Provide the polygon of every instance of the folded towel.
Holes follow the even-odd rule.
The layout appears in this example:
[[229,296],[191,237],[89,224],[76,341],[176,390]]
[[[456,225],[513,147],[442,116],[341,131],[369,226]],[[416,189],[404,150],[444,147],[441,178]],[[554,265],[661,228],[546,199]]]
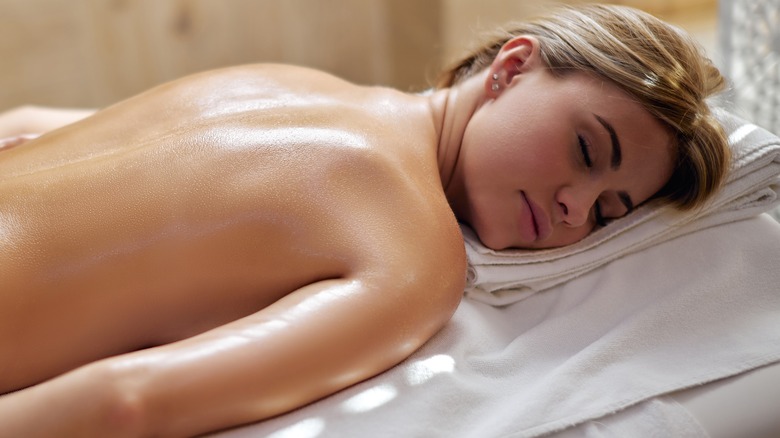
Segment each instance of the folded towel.
[[481,244],[475,233],[466,226],[462,227],[469,264],[466,297],[499,306],[519,301],[536,292],[561,284],[623,256],[679,236],[716,225],[747,218],[769,210],[780,202],[780,138],[723,110],[717,110],[716,115],[728,134],[733,156],[731,171],[724,187],[701,208],[690,212],[679,212],[668,206],[643,205],[627,216],[613,221],[607,226],[595,231],[581,241],[565,247],[545,250],[512,250],[494,251]]

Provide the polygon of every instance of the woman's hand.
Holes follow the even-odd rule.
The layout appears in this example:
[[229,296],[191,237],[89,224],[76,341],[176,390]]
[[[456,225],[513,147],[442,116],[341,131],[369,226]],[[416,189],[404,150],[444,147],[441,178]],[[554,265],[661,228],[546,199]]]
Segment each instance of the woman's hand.
[[95,110],[87,109],[74,109],[31,106],[21,106],[0,113],[0,150],[18,145],[30,139],[30,135],[34,133],[41,135],[45,133],[78,121],[93,114]]
[[10,149],[14,147],[18,146],[30,140],[37,138],[40,134],[22,134],[4,138],[0,138],[0,151]]

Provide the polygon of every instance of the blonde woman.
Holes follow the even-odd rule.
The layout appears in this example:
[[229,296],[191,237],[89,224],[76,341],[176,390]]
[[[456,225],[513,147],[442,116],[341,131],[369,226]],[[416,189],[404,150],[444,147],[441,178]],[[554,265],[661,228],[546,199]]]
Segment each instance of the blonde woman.
[[0,436],[178,436],[198,434],[279,415],[383,372],[406,358],[445,325],[461,299],[466,262],[457,220],[469,224],[490,248],[546,248],[574,243],[603,223],[653,199],[691,209],[710,196],[724,178],[729,153],[721,131],[703,100],[723,84],[719,75],[688,38],[650,16],[629,8],[594,6],[567,10],[517,27],[446,73],[441,87],[425,96],[351,84],[315,70],[277,65],[244,66],[194,75],[156,88],[0,153],[0,394]]

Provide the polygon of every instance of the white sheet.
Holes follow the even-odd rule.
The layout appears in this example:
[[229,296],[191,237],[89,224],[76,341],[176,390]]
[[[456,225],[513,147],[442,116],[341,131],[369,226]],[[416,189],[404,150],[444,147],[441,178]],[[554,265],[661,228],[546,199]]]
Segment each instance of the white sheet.
[[[465,299],[446,328],[404,363],[377,377],[287,415],[220,434],[222,438],[265,436],[274,437],[533,437],[551,434],[623,411],[621,417],[605,417],[626,430],[652,412],[654,419],[670,410],[653,404],[661,395],[738,374],[780,360],[780,225],[767,215],[704,229],[626,256],[568,282],[533,295],[513,305],[500,308]],[[669,428],[685,416],[678,413],[664,425]]]

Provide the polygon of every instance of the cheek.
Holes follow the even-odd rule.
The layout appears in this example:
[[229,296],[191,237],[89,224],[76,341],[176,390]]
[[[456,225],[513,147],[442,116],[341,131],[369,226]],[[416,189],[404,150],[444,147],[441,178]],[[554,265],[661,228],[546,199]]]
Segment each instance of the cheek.
[[473,136],[464,139],[460,159],[463,172],[468,186],[473,188],[482,187],[494,187],[514,180],[523,170],[523,158],[521,150],[513,139],[495,135],[486,135],[484,136]]
[[536,127],[523,126],[517,121],[514,126],[497,122],[470,125],[471,129],[465,130],[463,142],[463,157],[481,165],[496,168],[543,171],[556,168],[562,163],[563,153],[562,145],[564,141],[560,136],[554,134],[555,130],[540,129]]

